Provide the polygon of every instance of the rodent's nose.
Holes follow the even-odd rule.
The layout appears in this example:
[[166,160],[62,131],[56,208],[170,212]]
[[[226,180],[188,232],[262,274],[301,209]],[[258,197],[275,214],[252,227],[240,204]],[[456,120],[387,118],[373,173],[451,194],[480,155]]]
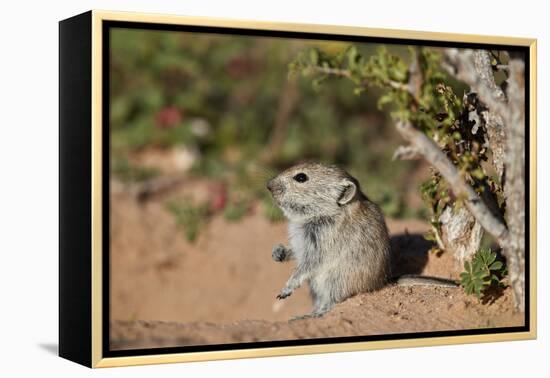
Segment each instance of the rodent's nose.
[[280,182],[274,178],[274,179],[269,180],[266,185],[266,187],[272,194],[273,195],[277,195],[282,193],[283,192],[283,188]]
[[268,181],[266,185],[266,187],[271,193],[273,190],[273,181],[272,179]]

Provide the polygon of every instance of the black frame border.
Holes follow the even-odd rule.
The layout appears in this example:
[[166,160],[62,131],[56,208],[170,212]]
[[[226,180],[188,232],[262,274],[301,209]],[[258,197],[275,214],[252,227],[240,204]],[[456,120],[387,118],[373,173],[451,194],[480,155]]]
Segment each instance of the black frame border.
[[91,258],[92,196],[91,151],[92,74],[92,11],[59,22],[59,199],[59,328],[59,356],[87,366],[92,366],[92,306],[91,299],[92,285]]

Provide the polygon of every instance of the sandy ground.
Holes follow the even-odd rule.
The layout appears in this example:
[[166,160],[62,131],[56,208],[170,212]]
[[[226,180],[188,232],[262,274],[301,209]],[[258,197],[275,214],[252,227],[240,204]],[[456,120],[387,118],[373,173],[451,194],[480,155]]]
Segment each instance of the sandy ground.
[[[166,200],[184,195],[200,197],[205,183],[192,181],[144,201],[136,201],[127,191],[115,190],[111,197],[111,348],[116,349],[141,348],[270,340],[466,329],[523,325],[523,316],[512,311],[511,290],[507,289],[482,301],[464,294],[460,288],[416,287],[389,286],[377,292],[361,294],[338,305],[322,318],[287,322],[290,317],[307,313],[311,305],[307,288],[302,288],[282,302],[274,299],[294,268],[292,263],[276,263],[271,260],[271,249],[274,244],[287,242],[286,223],[271,223],[257,210],[237,222],[228,222],[220,216],[214,217],[194,243],[188,242],[172,215],[165,210]],[[426,223],[416,220],[391,220],[387,222],[390,230],[395,257],[394,274],[415,273],[457,279],[460,269],[449,254],[436,255],[428,252],[430,244],[421,237],[427,229]]]

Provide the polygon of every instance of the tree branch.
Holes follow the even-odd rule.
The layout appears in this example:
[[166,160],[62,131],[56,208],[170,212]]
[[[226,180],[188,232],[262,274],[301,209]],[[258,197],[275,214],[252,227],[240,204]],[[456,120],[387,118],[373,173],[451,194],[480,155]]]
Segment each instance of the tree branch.
[[418,152],[439,172],[448,183],[455,196],[464,200],[466,206],[470,212],[479,222],[486,231],[493,236],[502,247],[507,246],[509,234],[507,228],[499,219],[495,217],[487,206],[481,199],[470,185],[463,179],[458,170],[450,160],[446,157],[437,144],[423,133],[415,128],[410,122],[397,122],[396,127],[399,132],[411,145]]
[[409,145],[410,146],[399,146],[395,151],[392,157],[392,160],[416,160],[422,157],[419,151],[414,147]]
[[506,104],[507,100],[506,95],[500,86],[497,85],[494,79],[493,70],[489,53],[484,50],[452,49],[447,49],[445,52],[445,59],[443,62],[443,67],[458,79],[469,85],[471,89],[479,99],[481,103],[476,105],[476,111],[480,116],[487,131],[488,140],[492,153],[493,162],[499,176],[501,181],[504,173],[504,160],[506,135],[504,123],[505,114],[507,113]]
[[504,187],[507,208],[506,219],[510,233],[510,244],[503,252],[507,259],[509,268],[511,285],[514,291],[515,305],[523,311],[525,304],[525,232],[525,195],[525,96],[525,66],[523,60],[515,59],[509,62],[510,74],[508,91],[509,95],[508,113],[506,118],[507,132],[505,164],[506,170],[506,181]]
[[495,83],[489,56],[488,52],[484,50],[454,49],[445,49],[445,59],[442,63],[443,67],[450,73],[458,79],[466,83],[471,87],[472,91],[476,92],[484,104],[493,111],[495,111],[502,116],[506,113],[506,95],[502,89]]
[[492,150],[501,161],[495,161],[496,169],[504,167],[505,173],[504,192],[506,200],[506,220],[508,227],[508,234],[505,245],[501,244],[502,252],[507,259],[510,281],[514,294],[515,306],[523,312],[525,304],[525,208],[525,88],[525,67],[523,55],[516,55],[509,62],[506,68],[509,75],[506,94],[495,82],[489,55],[485,50],[469,50],[447,49],[446,54],[446,60],[445,65],[448,71],[469,85],[477,94],[486,107],[483,113],[486,123],[487,132]]
[[[352,72],[349,70],[329,67],[317,66],[310,67],[317,73],[329,75],[333,75],[339,77],[344,77],[349,79],[353,81]],[[397,81],[391,80],[385,80],[384,84],[394,89],[402,90],[404,91],[411,92],[408,85]],[[363,79],[362,85],[367,85],[368,81]]]

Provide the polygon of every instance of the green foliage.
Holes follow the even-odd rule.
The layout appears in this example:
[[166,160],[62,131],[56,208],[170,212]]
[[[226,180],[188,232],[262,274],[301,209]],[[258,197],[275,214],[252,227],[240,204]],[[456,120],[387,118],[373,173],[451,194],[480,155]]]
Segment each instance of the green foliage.
[[[350,79],[354,86],[353,93],[361,94],[372,88],[382,89],[377,104],[380,109],[388,108],[393,119],[409,122],[432,138],[447,156],[457,167],[467,182],[473,186],[480,194],[488,189],[496,197],[501,191],[499,185],[489,174],[484,164],[489,154],[486,138],[486,131],[468,117],[470,102],[475,101],[471,94],[465,95],[462,101],[455,93],[465,92],[465,88],[446,76],[441,67],[441,58],[439,53],[429,48],[409,48],[409,58],[392,53],[384,45],[368,57],[363,56],[354,45],[332,56],[318,49],[300,53],[289,67],[291,74],[299,74],[313,78],[313,86],[317,88],[331,76]],[[446,182],[433,170],[431,176],[420,188],[424,200],[430,212],[430,219],[435,232],[440,232],[439,217],[446,206],[461,207],[461,198],[453,198]],[[432,233],[428,238],[436,238]]]
[[113,159],[111,170],[121,181],[126,182],[138,182],[147,180],[152,178],[158,175],[160,173],[155,169],[142,167],[131,164],[127,159],[120,158],[116,159]]
[[230,201],[224,209],[223,215],[226,220],[230,221],[238,221],[249,212],[250,208],[250,202],[245,199],[238,199],[240,200]]
[[178,226],[181,226],[188,241],[195,242],[199,232],[208,220],[210,214],[209,211],[209,207],[207,203],[203,204],[195,205],[188,199],[178,201],[174,200],[166,203],[166,208],[175,218]]
[[270,221],[275,223],[283,221],[285,218],[283,213],[277,205],[271,199],[266,196],[262,198],[263,212],[265,217]]
[[496,260],[497,256],[495,252],[488,248],[484,248],[479,250],[473,257],[471,262],[466,261],[464,264],[464,271],[460,275],[460,282],[467,295],[475,294],[479,299],[482,295],[489,287],[502,285],[502,280],[506,273],[506,268],[502,262]]
[[398,215],[404,214],[405,210],[405,205],[403,201],[394,194],[391,190],[387,189],[382,195],[380,199],[377,201],[383,211],[385,215],[393,217]]
[[[288,77],[287,66],[298,51],[314,49],[322,55],[316,59],[320,62],[335,54],[346,60],[349,67],[354,67],[354,77],[358,79],[363,72],[361,57],[373,55],[373,44],[355,44],[353,53],[346,43],[298,40],[291,42],[283,39],[127,29],[119,28],[111,32],[110,88],[111,100],[110,113],[111,157],[123,161],[149,148],[165,150],[181,146],[198,154],[188,175],[213,178],[224,182],[232,199],[234,191],[243,191],[249,202],[261,201],[265,216],[274,221],[282,220],[282,213],[274,205],[265,190],[266,177],[261,180],[245,172],[249,177],[242,180],[240,172],[251,162],[256,162],[274,174],[298,161],[306,159],[338,164],[353,172],[369,172],[360,179],[371,198],[379,202],[395,216],[404,216],[408,214],[403,205],[407,185],[404,173],[413,165],[391,163],[391,153],[399,138],[385,114],[376,108],[379,92],[362,93],[359,101],[348,81],[342,80],[331,84],[330,91],[321,90],[320,82],[316,89],[307,81]],[[390,53],[400,56],[407,52],[404,47],[391,47],[385,57],[393,66],[382,74],[389,80],[403,80],[407,68]],[[233,204],[230,200],[223,214],[230,219],[237,219],[245,213],[244,204]],[[285,120],[281,122],[282,104],[293,92],[295,97]],[[278,123],[283,125],[282,140],[279,146],[272,145]],[[113,166],[112,175],[126,177],[125,169]],[[376,65],[372,62],[369,75],[378,75]],[[264,152],[272,149],[271,157],[265,159]]]
[[345,77],[351,80],[355,86],[354,93],[359,94],[365,90],[365,83],[372,85],[378,86],[382,88],[393,83],[404,83],[407,79],[407,67],[402,60],[395,56],[390,54],[385,47],[380,47],[378,54],[370,56],[370,59],[365,59],[355,46],[350,46],[336,54],[332,55],[326,53],[319,49],[313,48],[306,52],[300,53],[294,61],[289,64],[289,71],[291,76],[298,73],[307,76],[314,76],[313,81],[313,86],[319,89],[321,84],[332,75]]

